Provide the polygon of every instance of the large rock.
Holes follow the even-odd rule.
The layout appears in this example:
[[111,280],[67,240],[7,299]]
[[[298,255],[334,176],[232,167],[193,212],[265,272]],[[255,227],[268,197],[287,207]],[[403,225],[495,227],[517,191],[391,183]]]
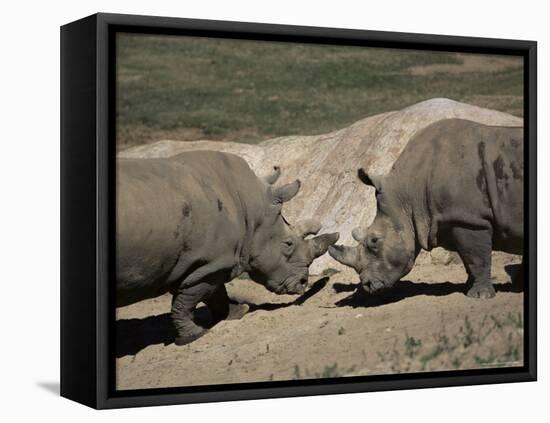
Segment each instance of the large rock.
[[[299,194],[283,208],[285,216],[291,223],[303,218],[315,217],[321,220],[324,232],[340,231],[340,243],[352,245],[351,230],[358,225],[369,225],[375,215],[376,205],[373,190],[359,182],[356,175],[357,169],[362,166],[377,174],[387,173],[407,143],[416,132],[437,121],[448,118],[462,118],[490,125],[513,126],[523,126],[523,119],[515,116],[446,99],[439,98],[425,101],[397,111],[380,114],[363,119],[348,127],[327,134],[312,136],[288,136],[271,139],[256,145],[230,142],[208,141],[162,141],[131,148],[120,152],[119,157],[145,158],[170,156],[189,150],[205,149],[229,152],[243,157],[258,175],[267,174],[274,164],[282,167],[281,183],[299,178],[303,184]],[[343,267],[326,254],[314,262],[310,272],[318,273],[330,267],[339,269]],[[429,260],[452,262],[452,257],[440,251],[420,258],[423,263]]]

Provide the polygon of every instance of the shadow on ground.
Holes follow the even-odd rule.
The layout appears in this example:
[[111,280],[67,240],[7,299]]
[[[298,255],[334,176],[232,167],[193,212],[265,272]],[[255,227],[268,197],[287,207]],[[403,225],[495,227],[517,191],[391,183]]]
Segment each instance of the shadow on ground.
[[271,311],[292,306],[305,304],[304,303],[308,300],[315,295],[325,287],[330,277],[324,277],[313,283],[311,287],[303,294],[298,297],[293,301],[284,303],[270,303],[254,304],[246,303],[250,308],[249,312],[253,312],[258,310],[262,310]]
[[[412,297],[424,295],[429,296],[445,296],[457,293],[461,293],[465,295],[467,288],[466,283],[459,283],[445,282],[437,283],[415,282],[402,280],[395,283],[392,288],[377,295],[368,295],[361,289],[358,283],[334,283],[333,288],[337,293],[346,292],[351,292],[351,295],[336,302],[336,306],[367,307],[377,307],[397,302]],[[523,291],[523,287],[510,283],[503,284],[493,284],[497,292],[507,292],[518,293]]]
[[[122,319],[116,321],[115,328],[116,344],[115,353],[117,358],[136,354],[143,349],[151,345],[158,344],[168,345],[174,342],[176,333],[172,323],[170,313],[167,313],[144,318]],[[215,323],[207,307],[203,306],[196,309],[194,313],[194,322],[203,327],[211,328]]]
[[134,355],[148,346],[162,343],[167,345],[173,342],[175,337],[175,331],[171,323],[170,313],[166,313],[159,315],[151,316],[141,319],[125,319],[117,320],[115,325],[116,341],[116,357],[119,358],[128,355]]
[[[150,316],[145,318],[123,319],[117,320],[115,325],[116,343],[115,352],[117,359],[128,355],[134,355],[148,346],[156,344],[161,344],[168,345],[174,342],[175,333],[169,312],[161,315]],[[292,306],[303,304],[327,285],[329,278],[325,277],[313,283],[310,289],[291,302],[274,304],[270,303],[256,304],[244,303],[250,306],[249,313],[260,310],[270,311]],[[196,309],[194,313],[194,321],[199,325],[203,327],[210,328],[216,324],[207,307],[203,306]]]

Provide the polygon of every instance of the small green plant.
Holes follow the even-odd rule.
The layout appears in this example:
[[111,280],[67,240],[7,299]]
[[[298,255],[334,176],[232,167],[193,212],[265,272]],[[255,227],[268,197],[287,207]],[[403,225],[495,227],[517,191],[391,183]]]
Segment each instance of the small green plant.
[[519,361],[520,355],[520,349],[518,345],[514,343],[512,338],[514,334],[510,333],[508,337],[508,341],[509,341],[507,350],[506,351],[503,356],[505,360],[511,362],[515,362]]
[[491,318],[494,323],[495,328],[499,329],[502,328],[503,325],[502,324],[495,316],[491,315]]
[[331,366],[326,366],[320,373],[316,373],[316,377],[319,378],[323,378],[340,377],[341,375],[338,370],[338,365],[339,364],[335,363]]
[[475,334],[474,331],[473,327],[468,317],[469,316],[465,316],[464,322],[464,326],[461,326],[460,331],[462,335],[461,339],[464,348],[467,348],[473,344],[478,341],[478,339]]
[[474,359],[479,365],[484,366],[493,365],[497,365],[497,357],[493,351],[490,351],[490,352],[487,356],[483,357],[476,355],[475,354]]
[[300,369],[298,365],[295,365],[294,368],[294,379],[302,379],[302,377]]
[[413,358],[418,354],[419,350],[422,345],[422,341],[413,337],[409,336],[406,334],[405,344],[406,354],[409,358]]
[[356,370],[356,366],[354,365],[344,370],[342,370],[338,367],[338,363],[335,363],[331,365],[326,365],[323,369],[319,371],[315,371],[311,372],[308,370],[306,370],[303,375],[298,365],[294,365],[293,379],[312,379],[331,378],[335,378],[344,376],[352,373]]
[[436,346],[432,348],[429,352],[420,357],[421,367],[422,370],[426,370],[426,368],[429,362],[439,356],[444,350],[440,345],[436,345]]
[[507,317],[508,321],[517,329],[519,329],[523,330],[524,326],[523,319],[523,315],[519,312],[517,313],[509,313]]
[[321,274],[321,276],[327,276],[329,277],[335,274],[340,273],[340,271],[336,269],[330,267],[325,269],[324,269]]

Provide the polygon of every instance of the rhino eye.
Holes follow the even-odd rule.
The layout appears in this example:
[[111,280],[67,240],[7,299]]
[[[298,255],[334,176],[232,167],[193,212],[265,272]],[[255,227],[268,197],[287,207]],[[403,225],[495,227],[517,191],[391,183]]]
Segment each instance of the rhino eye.
[[367,243],[367,248],[374,253],[376,253],[378,250],[378,246],[380,238],[379,238],[376,236],[372,236],[368,238]]
[[290,239],[286,239],[288,240],[283,240],[282,245],[282,250],[283,254],[287,257],[290,257],[295,249],[293,241]]
[[367,244],[370,246],[376,246],[379,240],[380,239],[376,236],[372,236],[368,239]]

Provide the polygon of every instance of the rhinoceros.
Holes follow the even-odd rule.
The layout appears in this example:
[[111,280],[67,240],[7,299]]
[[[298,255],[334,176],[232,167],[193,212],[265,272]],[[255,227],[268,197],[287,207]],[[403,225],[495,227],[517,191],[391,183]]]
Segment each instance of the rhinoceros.
[[243,159],[231,154],[211,151],[191,151],[169,158],[131,159],[117,159],[116,289],[118,306],[123,306],[169,292],[173,294],[171,316],[176,332],[175,344],[180,345],[189,343],[205,334],[206,330],[193,322],[192,313],[198,302],[205,302],[216,320],[241,317],[247,310],[246,305],[230,304],[224,284],[246,271],[253,280],[278,294],[299,294],[304,292],[308,278],[308,268],[314,259],[325,253],[330,245],[337,241],[338,233],[324,234],[306,240],[307,235],[315,235],[322,227],[313,219],[302,221],[291,227],[281,214],[283,203],[293,198],[300,188],[300,180],[278,187],[273,187],[281,172],[278,167],[263,180],[258,178]]
[[[351,234],[359,244],[355,247],[331,246],[328,253],[336,260],[355,269],[359,273],[362,287],[368,293],[375,293],[391,287],[401,278],[410,272],[421,249],[430,250],[439,246],[459,253],[467,272],[466,292],[469,297],[490,298],[496,295],[491,280],[491,251],[496,250],[523,255],[523,156],[523,128],[488,126],[462,119],[446,119],[430,125],[412,138],[386,177],[370,175],[362,168],[357,171],[360,181],[376,189],[377,213],[373,222],[367,229],[357,228]],[[521,270],[515,283],[521,284],[523,272]]]

